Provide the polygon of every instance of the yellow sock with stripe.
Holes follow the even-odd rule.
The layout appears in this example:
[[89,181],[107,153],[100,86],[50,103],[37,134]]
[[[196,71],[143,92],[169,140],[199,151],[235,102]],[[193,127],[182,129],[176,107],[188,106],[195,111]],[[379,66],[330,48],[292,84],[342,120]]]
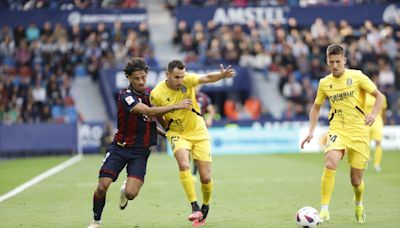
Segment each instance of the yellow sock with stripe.
[[364,184],[364,183],[362,180],[361,183],[359,186],[355,187],[353,186],[354,191],[355,195],[355,204],[358,205],[362,205],[364,189],[365,189]]
[[211,194],[213,189],[213,181],[211,180],[210,182],[206,184],[202,184],[201,187],[201,188],[203,195],[203,204],[205,205],[209,205],[209,203],[211,198]]
[[382,148],[380,144],[379,146],[377,145],[375,149],[374,164],[375,167],[380,167],[382,158]]
[[324,168],[324,171],[321,180],[321,205],[329,205],[332,193],[333,193],[334,188],[335,176],[336,170],[332,170],[327,168]]
[[179,173],[181,182],[185,192],[190,203],[191,202],[197,201],[196,196],[195,187],[190,169],[185,171],[180,171]]

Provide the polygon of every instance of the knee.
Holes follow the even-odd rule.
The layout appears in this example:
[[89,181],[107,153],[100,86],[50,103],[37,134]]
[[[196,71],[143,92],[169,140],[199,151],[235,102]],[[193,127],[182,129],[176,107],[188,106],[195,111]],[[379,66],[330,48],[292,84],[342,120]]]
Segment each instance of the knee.
[[357,177],[351,177],[351,182],[352,186],[357,187],[361,184],[361,178]]
[[201,180],[202,185],[203,184],[207,184],[211,182],[211,178],[209,177],[202,177],[200,178]]
[[178,167],[179,165],[179,170],[182,171],[190,170],[190,166],[189,162],[184,161],[180,161],[182,162],[179,162]]
[[336,165],[332,160],[328,159],[327,159],[325,163],[325,167],[328,169],[332,170],[336,170]]
[[132,200],[137,197],[138,193],[139,193],[138,190],[125,190],[125,195],[128,200]]
[[338,162],[339,161],[336,161],[335,157],[330,156],[330,154],[327,154],[326,158],[325,159],[325,167],[328,169],[332,170],[336,170]]
[[108,186],[103,184],[99,183],[96,190],[97,195],[101,196],[105,196],[108,189]]

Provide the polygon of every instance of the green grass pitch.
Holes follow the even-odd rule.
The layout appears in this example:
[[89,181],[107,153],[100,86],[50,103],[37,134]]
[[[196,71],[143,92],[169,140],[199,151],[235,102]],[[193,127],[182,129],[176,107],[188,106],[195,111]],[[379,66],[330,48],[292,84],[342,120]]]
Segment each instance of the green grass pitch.
[[[218,228],[223,227],[296,227],[294,216],[297,209],[308,205],[319,209],[319,199],[320,179],[323,168],[323,154],[278,154],[276,155],[243,155],[215,156],[213,163],[214,192],[206,227]],[[83,160],[28,189],[14,197],[0,203],[0,227],[85,227],[92,221],[92,195],[97,183],[97,174],[103,158],[97,154],[93,156],[85,156]],[[186,219],[190,211],[190,208],[178,178],[178,171],[175,159],[164,154],[152,154],[149,160],[146,181],[138,198],[131,202],[123,212],[118,209],[119,188],[126,175],[125,169],[121,174],[117,182],[111,185],[103,213],[103,227],[134,227],[138,228],[155,227],[192,227]],[[355,224],[354,209],[352,201],[353,193],[349,178],[349,170],[345,158],[338,169],[333,197],[330,208],[331,214],[331,221],[319,227],[399,227],[400,221],[400,152],[384,152],[383,172],[377,173],[371,169],[367,170],[365,176],[366,190],[364,203],[367,215],[366,223],[362,225]],[[0,195],[66,159],[66,157],[52,157],[4,161],[0,161]],[[197,195],[201,203],[200,186],[197,180]]]

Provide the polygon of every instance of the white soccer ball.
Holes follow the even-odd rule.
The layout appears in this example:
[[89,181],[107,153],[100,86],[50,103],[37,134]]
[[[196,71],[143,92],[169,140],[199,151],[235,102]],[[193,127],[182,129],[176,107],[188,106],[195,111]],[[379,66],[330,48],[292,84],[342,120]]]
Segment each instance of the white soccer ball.
[[308,206],[307,206],[298,210],[296,214],[296,222],[299,228],[313,228],[317,227],[320,223],[320,218],[318,212],[315,208]]

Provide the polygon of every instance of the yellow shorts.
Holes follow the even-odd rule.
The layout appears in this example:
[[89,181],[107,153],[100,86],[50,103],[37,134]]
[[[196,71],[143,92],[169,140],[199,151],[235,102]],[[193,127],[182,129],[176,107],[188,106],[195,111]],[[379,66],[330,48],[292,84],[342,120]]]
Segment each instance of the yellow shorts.
[[383,124],[382,120],[376,119],[376,120],[373,125],[369,128],[369,136],[370,140],[373,140],[382,141],[382,136]]
[[368,137],[350,136],[345,136],[329,131],[328,134],[328,141],[326,146],[325,153],[333,149],[338,150],[343,150],[347,153],[348,157],[348,162],[351,167],[358,169],[366,169],[368,164],[370,149],[369,151],[369,146]]
[[184,138],[177,136],[172,136],[168,138],[168,140],[171,146],[173,153],[180,149],[185,149],[190,150],[192,154],[192,158],[195,160],[212,162],[211,149],[211,147],[210,140],[206,139],[207,140],[194,141],[190,141]]

